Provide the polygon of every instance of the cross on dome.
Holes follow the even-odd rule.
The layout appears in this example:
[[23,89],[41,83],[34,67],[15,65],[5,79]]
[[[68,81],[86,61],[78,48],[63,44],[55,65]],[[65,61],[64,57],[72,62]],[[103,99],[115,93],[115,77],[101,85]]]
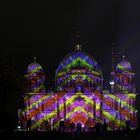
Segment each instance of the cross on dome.
[[37,57],[34,57],[34,63],[36,63],[36,61]]
[[75,49],[76,51],[80,51],[82,48],[80,44],[80,31],[76,31],[76,44]]

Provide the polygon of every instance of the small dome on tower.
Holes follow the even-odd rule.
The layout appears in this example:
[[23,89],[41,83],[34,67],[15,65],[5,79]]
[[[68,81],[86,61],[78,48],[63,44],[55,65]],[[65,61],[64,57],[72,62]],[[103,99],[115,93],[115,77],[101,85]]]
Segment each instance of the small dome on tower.
[[30,63],[28,66],[27,72],[30,73],[34,71],[40,71],[38,70],[43,71],[42,66],[36,62],[36,57],[34,57],[34,62]]
[[117,64],[116,69],[118,71],[132,71],[132,67],[130,62],[126,60],[125,61],[125,56],[123,56],[123,60],[119,63]]

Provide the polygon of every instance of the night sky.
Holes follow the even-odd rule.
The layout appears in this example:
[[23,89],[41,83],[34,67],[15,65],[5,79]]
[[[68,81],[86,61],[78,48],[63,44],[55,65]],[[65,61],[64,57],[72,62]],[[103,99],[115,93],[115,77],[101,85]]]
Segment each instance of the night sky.
[[36,56],[37,58],[37,62],[41,64],[45,72],[46,78],[46,84],[48,89],[52,87],[54,82],[55,70],[65,55],[73,51],[76,40],[75,33],[76,31],[80,31],[80,40],[82,47],[83,51],[87,52],[92,55],[102,68],[105,81],[106,85],[108,85],[108,80],[110,79],[111,63],[111,54],[112,42],[114,42],[116,49],[116,63],[122,60],[122,55],[125,54],[127,59],[132,63],[133,70],[136,74],[135,77],[135,81],[137,88],[137,92],[140,92],[140,67],[139,63],[140,59],[140,7],[139,9],[140,4],[139,0],[78,0],[18,0],[19,1],[11,0],[0,3],[0,32],[1,36],[0,41],[0,46],[1,48],[0,53],[1,59],[7,59],[13,60],[19,66],[22,71],[23,76],[26,72],[27,66],[33,61],[33,57]]

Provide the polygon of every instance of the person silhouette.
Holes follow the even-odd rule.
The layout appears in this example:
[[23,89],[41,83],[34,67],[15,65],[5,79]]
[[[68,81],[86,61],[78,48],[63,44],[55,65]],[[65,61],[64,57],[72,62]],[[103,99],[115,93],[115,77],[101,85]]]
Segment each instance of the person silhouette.
[[70,125],[71,132],[73,132],[75,128],[75,123],[71,122]]
[[125,121],[126,125],[126,130],[129,131],[130,129],[130,121],[128,120]]
[[102,126],[103,131],[106,132],[108,127],[108,124],[106,122],[105,120]]
[[31,118],[28,118],[27,121],[27,131],[31,131]]

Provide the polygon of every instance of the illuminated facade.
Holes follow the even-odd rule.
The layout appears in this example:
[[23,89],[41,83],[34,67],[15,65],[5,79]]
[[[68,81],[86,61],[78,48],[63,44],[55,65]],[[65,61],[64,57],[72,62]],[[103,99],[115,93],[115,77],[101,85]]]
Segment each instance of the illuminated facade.
[[25,76],[30,84],[30,88],[29,93],[26,93],[24,97],[26,108],[22,111],[22,115],[25,118],[32,117],[32,129],[40,128],[41,124],[45,120],[49,121],[53,128],[58,128],[60,120],[64,120],[66,125],[72,122],[76,124],[79,123],[83,126],[90,127],[94,127],[96,122],[107,122],[110,130],[124,125],[126,120],[129,120],[131,127],[135,128],[137,123],[136,116],[137,111],[135,108],[135,96],[136,98],[135,88],[133,84],[133,80],[134,74],[132,70],[131,64],[124,58],[116,67],[111,73],[112,79],[111,92],[103,89],[103,75],[102,70],[100,66],[94,58],[88,54],[82,51],[81,45],[77,44],[75,47],[75,51],[65,57],[59,65],[56,70],[55,83],[55,91],[46,92],[44,86],[45,78],[42,67],[36,62],[32,63],[28,66],[27,74]]

